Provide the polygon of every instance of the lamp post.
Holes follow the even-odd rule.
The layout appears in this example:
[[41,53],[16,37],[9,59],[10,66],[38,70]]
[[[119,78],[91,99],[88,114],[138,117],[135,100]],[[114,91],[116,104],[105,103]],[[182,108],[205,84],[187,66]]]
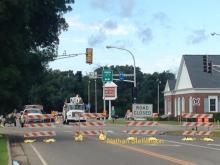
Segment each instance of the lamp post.
[[133,66],[134,70],[133,72],[134,76],[134,81],[133,79],[134,86],[133,93],[134,97],[133,95],[134,103],[136,103],[136,72],[135,59],[133,54],[130,50],[123,48],[112,46],[106,46],[107,49],[112,49],[110,48],[117,49],[121,50],[126,51],[132,56],[133,62],[134,68]]
[[161,84],[161,80],[160,82],[158,78],[157,80],[158,84],[157,85],[157,96],[158,94],[157,105],[158,105],[157,108],[157,112],[159,115],[159,100],[160,102],[159,97],[159,85]]

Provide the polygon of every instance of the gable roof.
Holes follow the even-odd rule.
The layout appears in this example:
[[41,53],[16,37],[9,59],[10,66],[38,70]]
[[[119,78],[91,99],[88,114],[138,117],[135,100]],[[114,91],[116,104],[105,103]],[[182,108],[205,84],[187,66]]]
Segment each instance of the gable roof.
[[[220,88],[220,73],[215,71],[212,71],[212,73],[207,73],[203,71],[203,55],[183,55],[183,58],[185,62],[192,84],[193,88]],[[214,65],[220,65],[220,55],[208,55],[208,62],[212,61]]]

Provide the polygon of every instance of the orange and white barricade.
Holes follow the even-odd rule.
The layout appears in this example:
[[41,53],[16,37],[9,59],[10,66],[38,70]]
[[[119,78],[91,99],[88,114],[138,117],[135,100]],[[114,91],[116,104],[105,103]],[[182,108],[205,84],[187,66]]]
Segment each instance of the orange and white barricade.
[[143,127],[147,128],[145,127],[158,126],[159,124],[160,123],[153,121],[128,121],[126,125],[127,129],[127,130],[123,132],[126,132],[129,136],[130,134],[141,135],[155,135],[159,133],[159,131],[157,130],[152,130],[138,129],[134,129],[134,127]]
[[[94,121],[78,122],[78,123],[74,125],[77,127],[75,135],[75,140],[77,141],[81,141],[83,140],[83,136],[89,136],[98,135],[102,136],[101,135],[106,137],[105,132],[104,134],[103,128],[105,125],[105,120],[99,121],[101,120],[96,120]],[[80,113],[79,116],[80,117],[84,117],[87,119],[85,120],[94,119],[100,119],[106,117],[103,113],[83,113],[85,114]],[[80,136],[82,136],[82,138],[77,138]],[[94,129],[94,127],[96,128],[98,129]],[[76,140],[79,139],[81,140]]]
[[[192,113],[186,114],[188,113],[183,113],[181,117],[186,119],[186,122],[183,122],[182,125],[183,126],[187,128],[191,128],[191,130],[186,130],[181,134],[184,136],[187,138],[187,137],[200,136],[208,137],[212,135],[212,131],[209,130],[211,128],[213,127],[213,124],[208,122],[207,118],[208,119],[209,119],[213,118],[213,114],[196,114]],[[201,127],[209,129],[206,132],[204,129],[203,131],[197,131],[197,127]],[[187,122],[187,119],[196,119],[196,122]],[[207,119],[203,121],[203,119]]]
[[[40,115],[26,115],[25,118],[25,122],[24,127],[25,131],[24,134],[25,142],[33,142],[30,140],[25,139],[27,138],[31,138],[46,137],[51,137],[49,138],[56,136],[56,132],[55,131],[47,130],[43,130],[41,129],[48,128],[46,129],[55,127],[54,123],[52,123],[51,120],[52,116],[49,114],[44,114]],[[43,121],[39,123],[35,123],[36,121],[36,120],[33,119],[37,119],[37,121],[41,121]],[[45,121],[49,121],[51,122],[45,123],[43,122]],[[56,140],[50,140],[50,142],[54,141]],[[47,143],[47,140],[46,141]]]

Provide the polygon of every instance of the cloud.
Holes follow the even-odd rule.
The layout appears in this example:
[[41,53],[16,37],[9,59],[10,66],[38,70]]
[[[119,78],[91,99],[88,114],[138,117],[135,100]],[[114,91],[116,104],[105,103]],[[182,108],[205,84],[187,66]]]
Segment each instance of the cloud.
[[93,47],[99,44],[102,44],[106,39],[106,35],[103,31],[99,31],[99,32],[95,34],[90,36],[88,40],[88,44]]
[[138,34],[143,43],[148,43],[153,40],[153,36],[151,28],[150,28],[146,27],[148,28],[143,29],[138,32]]
[[111,45],[117,45],[118,47],[125,48],[132,47],[133,45],[132,41],[128,40],[117,40]]
[[91,28],[93,27],[93,29],[104,32],[106,35],[110,35],[119,36],[126,35],[130,34],[135,31],[136,28],[131,24],[118,24],[117,22],[107,19],[109,20],[106,20],[102,22],[98,22],[92,25]]
[[118,26],[116,22],[109,20],[108,19],[105,23],[104,21],[103,28],[113,30],[117,28]]
[[73,28],[73,27],[78,29],[79,30],[83,30],[87,29],[86,25],[80,21],[80,17],[76,15],[75,16],[67,17],[66,16],[66,20],[69,26],[69,28]]
[[192,31],[192,33],[189,37],[188,35],[187,43],[190,44],[197,44],[202,42],[208,39],[208,35],[207,35],[205,30],[203,29],[198,29],[200,30],[196,30]]
[[135,5],[134,0],[122,0],[120,1],[121,9],[120,13],[122,17],[130,17],[131,16]]
[[109,4],[112,2],[109,0],[91,0],[91,6],[96,8],[99,9],[106,11],[109,7]]
[[169,19],[167,15],[166,14],[166,13],[160,11],[156,13],[152,16],[154,17],[152,18],[154,22],[158,22],[161,26],[163,26],[167,28],[168,28],[172,27],[169,25]]

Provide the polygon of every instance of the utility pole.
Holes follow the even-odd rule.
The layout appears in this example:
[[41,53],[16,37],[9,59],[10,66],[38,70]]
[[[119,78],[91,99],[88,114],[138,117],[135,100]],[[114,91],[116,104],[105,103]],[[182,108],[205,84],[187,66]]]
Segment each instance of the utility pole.
[[97,113],[97,87],[96,78],[95,81],[95,113]]
[[89,114],[90,112],[90,106],[91,108],[90,101],[90,79],[88,82],[88,102]]
[[157,87],[157,91],[158,95],[157,93],[158,97],[157,102],[158,100],[157,105],[158,105],[157,108],[157,112],[159,115],[159,108],[160,110],[159,104],[160,100],[159,102],[159,94],[160,90],[159,92],[159,86],[161,82],[161,80],[160,82],[158,78],[157,80],[158,84]]

